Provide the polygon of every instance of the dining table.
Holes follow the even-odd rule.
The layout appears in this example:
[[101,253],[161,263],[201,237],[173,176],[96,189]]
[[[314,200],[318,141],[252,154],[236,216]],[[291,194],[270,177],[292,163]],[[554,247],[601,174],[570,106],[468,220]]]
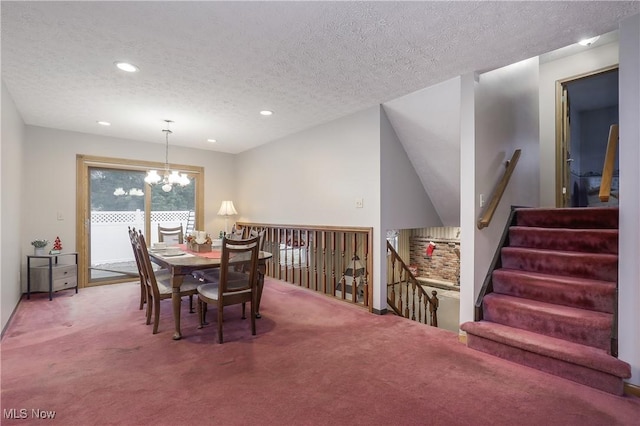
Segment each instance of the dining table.
[[[196,252],[188,250],[185,244],[179,245],[160,250],[149,249],[149,254],[151,261],[170,272],[170,280],[172,288],[172,297],[173,313],[175,325],[174,340],[180,340],[182,336],[180,323],[181,319],[181,303],[180,288],[186,276],[191,276],[193,272],[200,270],[220,267],[222,250],[216,249],[206,252]],[[260,318],[259,310],[262,293],[264,285],[264,276],[266,272],[266,261],[272,257],[272,253],[263,251],[260,251],[258,261],[258,274],[256,312],[256,317]],[[231,259],[228,265],[232,266],[235,261],[240,261],[240,259]],[[176,247],[180,249],[179,251],[175,250]]]

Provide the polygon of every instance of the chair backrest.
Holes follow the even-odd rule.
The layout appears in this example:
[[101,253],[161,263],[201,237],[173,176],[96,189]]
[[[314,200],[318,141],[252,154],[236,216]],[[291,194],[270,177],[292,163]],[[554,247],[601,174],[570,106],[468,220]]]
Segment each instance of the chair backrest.
[[239,227],[238,228],[236,224],[234,224],[230,233],[226,234],[225,238],[232,240],[242,240],[244,235],[244,228]]
[[134,227],[133,232],[134,236],[133,239],[139,260],[140,266],[140,271],[143,281],[154,298],[159,298],[159,290],[154,271],[149,257],[146,243],[143,235],[141,231],[136,232]]
[[143,276],[142,273],[140,260],[138,252],[136,247],[137,233],[135,229],[135,228],[128,227],[128,231],[131,244],[133,251],[134,256],[138,270],[141,282],[143,280]]
[[[235,240],[224,238],[222,244],[222,251],[218,300],[223,305],[237,304],[247,300],[247,294],[256,290],[258,275],[259,237],[255,237],[243,240]],[[239,281],[235,275],[231,278],[233,269],[237,270],[241,269],[246,275],[246,280]],[[255,309],[252,302],[252,309]]]
[[176,227],[164,227],[158,224],[158,238],[159,242],[163,242],[171,244],[184,244],[184,234],[182,224]]
[[256,228],[252,228],[249,233],[249,237],[254,237],[258,236],[259,238],[259,250],[262,251],[264,250],[265,237],[266,231],[265,229],[259,230]]

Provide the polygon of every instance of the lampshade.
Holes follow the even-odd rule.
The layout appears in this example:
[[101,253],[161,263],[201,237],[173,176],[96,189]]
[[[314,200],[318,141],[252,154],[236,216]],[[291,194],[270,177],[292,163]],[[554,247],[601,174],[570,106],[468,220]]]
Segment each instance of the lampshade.
[[228,201],[222,201],[221,207],[220,208],[218,212],[218,215],[227,216],[233,215],[237,215],[238,213],[235,208],[233,202],[234,201],[230,201],[226,200]]
[[238,214],[234,206],[232,201],[227,200],[222,202],[221,206],[218,212],[218,216],[219,215],[225,216],[225,235],[229,234],[228,233],[228,218],[230,215],[234,215]]

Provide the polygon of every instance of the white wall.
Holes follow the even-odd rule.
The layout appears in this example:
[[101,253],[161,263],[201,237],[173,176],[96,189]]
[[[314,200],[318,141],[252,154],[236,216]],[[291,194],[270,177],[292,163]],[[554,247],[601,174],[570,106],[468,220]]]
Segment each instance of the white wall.
[[[539,190],[537,183],[539,178],[538,83],[538,59],[534,58],[479,75],[479,81],[475,86],[475,121],[474,125],[475,139],[475,175],[461,178],[461,194],[465,194],[465,203],[462,207],[464,216],[461,220],[461,262],[465,264],[463,273],[461,268],[461,321],[471,320],[473,313],[473,303],[481,287],[501,236],[512,206],[537,206]],[[520,159],[489,227],[479,231],[475,224],[483,209],[479,205],[480,194],[484,194],[485,200],[489,200],[505,170],[505,162],[510,159],[516,149],[522,150]],[[461,170],[469,167],[464,157],[473,155],[468,150],[471,143],[468,129],[463,129],[464,138],[461,151]],[[468,96],[468,82],[463,82],[463,96]],[[463,127],[468,127],[470,123],[464,122]],[[465,212],[465,207],[474,213]],[[469,252],[468,244],[474,251]],[[473,261],[473,267],[467,263]]]
[[460,306],[459,318],[460,324],[474,320],[474,308],[476,293],[474,281],[475,277],[475,254],[474,250],[476,237],[476,201],[475,178],[476,173],[475,114],[476,103],[475,98],[475,87],[477,83],[475,75],[471,73],[461,76],[460,145],[460,268]]
[[588,48],[583,52],[546,63],[540,65],[539,107],[540,147],[540,205],[547,207],[555,207],[556,175],[555,99],[555,89],[556,81],[564,79],[618,64],[618,43],[610,43],[599,47]]
[[[374,228],[373,241],[378,241],[380,232],[380,107],[376,106],[322,125],[309,129],[237,155],[237,209],[241,220],[263,223],[294,225],[357,226]],[[374,243],[373,264],[380,265],[380,253]],[[386,306],[386,297],[383,302],[374,296],[374,308],[379,309]],[[374,270],[374,288],[380,288],[380,273]],[[355,198],[363,198],[363,208],[355,208]]]
[[459,226],[460,212],[460,76],[383,103],[383,109],[420,179],[444,226]]
[[640,15],[636,15],[623,21],[620,26],[619,110],[620,128],[619,138],[620,170],[620,189],[619,258],[619,358],[632,365],[632,378],[628,381],[640,387],[640,317],[637,310],[640,305],[640,264],[638,260],[640,256],[640,189],[640,124]]
[[[378,244],[375,252],[381,255],[375,258],[380,268],[376,269],[376,273],[383,277],[387,277],[386,246],[386,231],[392,229],[409,229],[433,226],[443,226],[440,218],[410,160],[386,115],[384,109],[380,107],[380,207],[381,215],[380,232],[377,234],[378,238],[373,240]],[[387,292],[386,285],[380,285],[374,295],[374,306],[386,306]],[[375,300],[379,300],[379,305],[375,304]]]
[[[24,150],[25,161],[24,174],[24,188],[28,188],[27,192],[18,189],[8,188],[9,193],[21,200],[21,211],[23,224],[20,242],[23,257],[32,250],[29,242],[36,238],[45,238],[51,240],[58,236],[62,239],[64,250],[75,251],[76,233],[76,154],[164,162],[164,145],[134,141],[32,126],[26,126]],[[224,219],[216,214],[222,200],[231,198],[235,192],[234,170],[235,171],[234,155],[188,148],[170,147],[170,162],[205,167],[205,229],[217,235],[218,231],[224,228]],[[64,220],[56,219],[59,212]]]
[[[237,155],[237,192],[239,219],[255,222],[282,224],[317,225],[376,226],[379,221],[379,151],[380,127],[379,107],[374,107],[298,133]],[[363,198],[363,208],[355,209],[355,198]]]
[[6,88],[4,82],[1,82],[1,128],[0,151],[0,183],[2,189],[0,199],[0,315],[2,331],[21,297],[20,276],[20,269],[23,239],[20,232],[22,220],[21,199],[24,187],[21,179],[23,172],[23,155],[24,123],[17,110],[13,100]]
[[[380,157],[381,217],[383,229],[408,229],[443,226],[437,211],[425,190],[410,160],[386,115],[384,109],[380,110]],[[386,235],[383,236],[386,241]]]

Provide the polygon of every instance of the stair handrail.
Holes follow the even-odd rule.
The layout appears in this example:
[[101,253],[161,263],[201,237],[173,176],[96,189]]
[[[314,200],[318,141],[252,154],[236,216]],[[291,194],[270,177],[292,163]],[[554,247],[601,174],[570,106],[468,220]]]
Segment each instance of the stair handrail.
[[607,146],[603,168],[599,193],[600,202],[608,202],[611,194],[611,186],[615,163],[615,159],[618,142],[619,132],[617,123],[610,126]]
[[[429,305],[430,325],[438,328],[437,313],[439,302],[436,291],[432,291],[432,295],[430,297],[427,292],[418,281],[414,275],[391,244],[387,240],[387,249],[391,257],[391,261],[394,265],[397,262],[410,283],[411,283],[414,289],[418,289],[421,296],[426,299]],[[387,297],[388,304],[397,315],[405,317],[405,315],[395,306],[394,302]],[[387,287],[399,284],[394,282],[392,283],[387,283]],[[414,310],[412,319],[415,320],[415,310]]]
[[497,208],[500,202],[504,192],[509,182],[511,175],[512,175],[521,154],[521,149],[516,149],[510,161],[507,161],[505,171],[496,188],[486,208],[477,223],[478,230],[488,227]]
[[500,240],[489,267],[481,288],[475,303],[474,321],[481,321],[483,318],[483,299],[485,295],[493,292],[493,287],[492,276],[494,270],[501,268],[501,254],[502,248],[509,245],[509,231],[510,227],[516,224],[516,209],[518,208],[512,205],[510,214],[505,226]]

